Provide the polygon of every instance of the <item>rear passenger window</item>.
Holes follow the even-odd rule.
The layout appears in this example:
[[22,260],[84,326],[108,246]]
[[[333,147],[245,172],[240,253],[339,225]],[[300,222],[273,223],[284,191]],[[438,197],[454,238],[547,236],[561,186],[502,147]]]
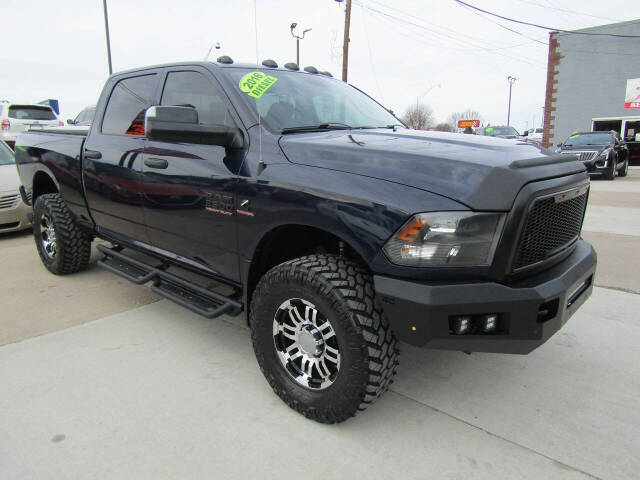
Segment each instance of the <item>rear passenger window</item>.
[[109,99],[102,124],[102,133],[106,134],[129,135],[144,135],[144,117],[146,109],[151,105],[156,83],[156,74],[124,79],[118,82],[114,88]]
[[229,114],[219,88],[203,75],[195,71],[170,72],[166,80],[160,105],[171,106],[188,106],[197,109],[200,124],[207,125],[224,125],[235,126]]

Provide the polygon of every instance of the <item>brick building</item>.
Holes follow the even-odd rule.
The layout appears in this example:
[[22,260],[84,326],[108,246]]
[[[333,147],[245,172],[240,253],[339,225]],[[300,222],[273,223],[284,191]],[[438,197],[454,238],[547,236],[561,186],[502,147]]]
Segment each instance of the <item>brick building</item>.
[[593,27],[569,32],[550,32],[543,140],[544,146],[550,147],[563,141],[574,131],[606,130],[616,130],[627,143],[632,154],[632,163],[640,164],[640,20]]

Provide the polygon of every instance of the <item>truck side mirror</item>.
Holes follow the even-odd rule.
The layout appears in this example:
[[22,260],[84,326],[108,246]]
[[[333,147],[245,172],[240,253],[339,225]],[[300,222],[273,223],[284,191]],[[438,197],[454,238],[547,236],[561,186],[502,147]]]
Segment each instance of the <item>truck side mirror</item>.
[[151,106],[145,113],[145,130],[147,138],[157,140],[172,142],[180,142],[221,146],[229,148],[241,148],[244,144],[242,133],[238,128],[225,125],[200,125],[197,111],[194,107],[172,106]]
[[72,119],[67,119],[66,122],[68,125],[74,125],[75,123],[76,122]]

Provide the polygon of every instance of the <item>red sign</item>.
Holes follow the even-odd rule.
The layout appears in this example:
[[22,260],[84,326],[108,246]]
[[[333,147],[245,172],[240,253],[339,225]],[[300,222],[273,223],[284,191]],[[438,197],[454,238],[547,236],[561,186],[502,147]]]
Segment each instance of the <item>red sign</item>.
[[640,109],[640,102],[625,102],[625,109],[633,109],[637,108]]
[[479,120],[459,120],[458,123],[458,128],[465,128],[472,127],[476,128],[480,126],[480,124]]

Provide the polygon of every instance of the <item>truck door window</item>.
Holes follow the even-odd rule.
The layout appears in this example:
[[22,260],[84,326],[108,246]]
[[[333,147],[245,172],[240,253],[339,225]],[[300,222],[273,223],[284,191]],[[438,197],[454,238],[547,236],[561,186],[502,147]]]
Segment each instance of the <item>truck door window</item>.
[[188,106],[197,109],[200,124],[207,125],[222,125],[235,126],[225,105],[222,94],[217,86],[199,72],[191,71],[180,71],[178,72],[170,72],[167,76],[160,105],[177,106]]
[[118,135],[133,135],[137,136],[144,135],[144,117],[146,109],[151,103],[156,83],[156,74],[133,77],[119,81],[114,88],[109,99],[102,124],[102,133]]

